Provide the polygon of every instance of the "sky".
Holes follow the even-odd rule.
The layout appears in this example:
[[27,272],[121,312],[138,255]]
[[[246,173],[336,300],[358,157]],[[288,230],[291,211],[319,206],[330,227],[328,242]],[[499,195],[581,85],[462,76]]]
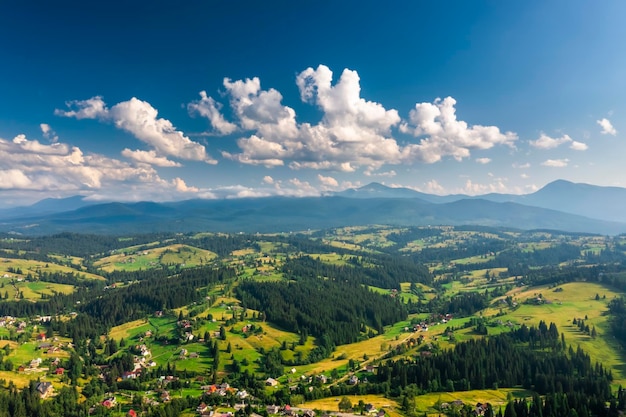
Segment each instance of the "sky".
[[43,1],[0,2],[0,207],[30,204],[42,199],[83,195],[92,201],[164,201],[206,198],[321,195],[374,182],[436,194],[531,193],[557,179],[597,185],[626,187],[626,135],[626,52],[622,44],[626,36],[626,1],[484,1],[287,1],[187,0],[183,2],[154,1]]

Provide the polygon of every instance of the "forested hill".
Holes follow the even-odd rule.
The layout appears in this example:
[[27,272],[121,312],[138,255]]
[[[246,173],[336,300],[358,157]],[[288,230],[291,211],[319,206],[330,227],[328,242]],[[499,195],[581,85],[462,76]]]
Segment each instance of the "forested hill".
[[557,211],[509,202],[495,202],[482,199],[467,199],[438,204],[419,199],[399,198],[378,198],[358,199],[332,196],[300,198],[275,197],[231,200],[194,200],[172,203],[112,203],[95,205],[54,214],[6,219],[0,223],[0,231],[32,235],[55,233],[65,231],[77,232],[87,230],[91,233],[191,232],[208,230],[220,232],[283,232],[357,225],[378,224],[413,226],[440,225],[481,225],[526,229],[550,229],[577,232],[590,232],[614,235],[626,231],[626,224],[595,219]]

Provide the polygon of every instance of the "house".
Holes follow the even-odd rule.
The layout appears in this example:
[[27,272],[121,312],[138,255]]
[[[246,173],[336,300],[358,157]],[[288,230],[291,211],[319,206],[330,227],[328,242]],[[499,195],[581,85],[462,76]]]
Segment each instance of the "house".
[[274,387],[278,385],[278,381],[275,379],[270,377],[266,379],[265,384],[266,386],[270,386]]
[[364,407],[365,412],[370,413],[374,413],[377,411],[373,404],[369,403],[366,403]]
[[266,408],[268,414],[278,414],[280,411],[280,407],[276,405],[268,405]]
[[109,397],[102,401],[101,405],[107,408],[111,408],[117,405],[117,402],[115,397]]
[[306,417],[315,417],[315,412],[312,410],[306,410],[305,412],[304,410],[303,416]]
[[122,376],[122,379],[126,380],[129,379],[136,379],[138,375],[138,372],[136,371],[131,371],[133,372],[126,371],[128,372],[124,372]]
[[41,398],[46,398],[52,395],[54,391],[54,389],[51,383],[49,382],[39,382],[35,387]]
[[352,375],[349,379],[347,383],[349,384],[347,385],[354,385],[358,384],[359,380],[357,376],[356,375]]
[[132,409],[130,409],[126,415],[128,417],[137,417],[137,413]]
[[478,416],[484,416],[489,407],[489,404],[487,403],[480,403],[480,402],[476,404],[475,410],[475,414]]
[[57,369],[56,367],[55,374],[58,375],[63,375],[64,373],[64,368],[62,367],[58,367]]
[[35,369],[38,368],[42,361],[40,358],[35,359],[31,360],[29,365],[31,369]]
[[203,413],[207,411],[208,411],[209,407],[203,402],[196,408],[196,411],[199,413]]
[[40,341],[46,341],[47,337],[45,333],[39,333],[37,336],[37,340]]

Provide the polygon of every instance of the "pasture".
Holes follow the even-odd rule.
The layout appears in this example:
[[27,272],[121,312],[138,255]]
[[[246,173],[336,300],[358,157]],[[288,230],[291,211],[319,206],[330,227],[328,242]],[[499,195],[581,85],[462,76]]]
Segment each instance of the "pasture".
[[[49,273],[74,273],[78,278],[88,279],[105,280],[102,276],[78,270],[68,266],[54,263],[24,259],[2,258],[0,261],[0,281],[4,280],[9,280],[13,278],[26,278],[30,274],[35,277],[40,273],[48,272]],[[8,271],[11,269],[14,271],[21,271],[21,273],[12,272]]]
[[[607,304],[612,298],[622,295],[614,290],[596,283],[580,282],[573,282],[560,285],[556,288],[540,287],[510,292],[515,301],[519,303],[517,308],[509,311],[499,319],[504,321],[509,320],[518,324],[537,325],[541,319],[547,323],[554,322],[569,344],[580,347],[591,356],[593,361],[599,361],[606,367],[613,370],[614,382],[618,384],[626,382],[626,358],[616,340],[609,336],[608,329],[608,317],[604,314],[607,310]],[[575,318],[584,320],[585,324],[591,328],[595,327],[597,335],[594,339],[590,335],[579,330],[578,326],[572,325]],[[540,294],[543,301],[538,304],[524,302],[528,300],[537,300]],[[597,294],[600,300],[595,300]]]
[[121,251],[109,256],[100,259],[93,264],[105,271],[109,272],[117,270],[126,271],[132,271],[152,269],[167,266],[196,267],[208,263],[218,256],[210,251],[181,244],[168,245],[170,246],[146,248],[139,250],[131,250]]

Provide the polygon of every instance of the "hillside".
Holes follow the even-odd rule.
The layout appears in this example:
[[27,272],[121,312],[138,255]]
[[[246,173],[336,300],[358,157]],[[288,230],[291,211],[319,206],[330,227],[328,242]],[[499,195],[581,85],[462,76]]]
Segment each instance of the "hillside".
[[221,232],[284,232],[368,224],[380,224],[410,226],[443,225],[482,225],[515,228],[526,230],[547,229],[615,235],[626,231],[626,223],[611,222],[558,211],[510,202],[500,203],[482,199],[462,199],[447,203],[433,203],[417,198],[378,197],[374,198],[353,198],[331,196],[299,198],[275,197],[225,200],[192,200],[168,203],[143,202],[139,203],[110,203],[87,206],[72,211],[4,220],[0,225],[0,231],[31,235],[55,233],[66,231],[77,232],[88,230],[92,233],[192,232],[209,230]]

